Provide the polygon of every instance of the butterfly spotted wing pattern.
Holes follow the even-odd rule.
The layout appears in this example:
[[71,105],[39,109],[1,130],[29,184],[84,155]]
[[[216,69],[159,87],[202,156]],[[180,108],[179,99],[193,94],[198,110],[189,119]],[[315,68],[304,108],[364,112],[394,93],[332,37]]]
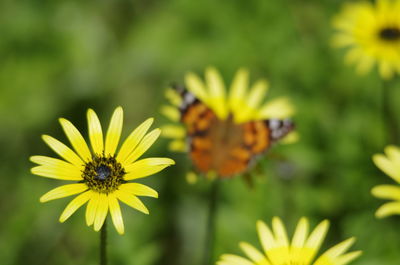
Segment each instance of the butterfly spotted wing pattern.
[[293,128],[293,123],[289,120],[281,120],[275,119],[255,121],[239,124],[235,124],[231,116],[224,120],[220,120],[212,110],[206,105],[197,99],[194,95],[184,89],[181,93],[183,99],[181,107],[181,120],[185,124],[189,138],[190,150],[190,156],[197,170],[203,173],[214,172],[221,177],[230,177],[242,173],[248,168],[251,161],[268,149],[272,143],[280,139],[289,133]]

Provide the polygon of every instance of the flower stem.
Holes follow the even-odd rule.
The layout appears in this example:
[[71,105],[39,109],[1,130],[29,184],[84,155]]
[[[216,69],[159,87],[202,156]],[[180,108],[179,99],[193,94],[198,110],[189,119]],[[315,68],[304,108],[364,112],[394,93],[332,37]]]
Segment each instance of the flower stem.
[[207,226],[206,232],[205,249],[204,260],[203,265],[213,264],[214,247],[215,237],[216,218],[217,212],[217,204],[219,189],[219,184],[220,180],[218,178],[213,181],[210,192],[209,199],[209,208]]
[[397,126],[396,118],[393,114],[391,107],[392,98],[393,82],[389,81],[382,81],[382,110],[384,127],[386,138],[387,143],[390,144],[396,144],[398,139],[399,134]]
[[100,265],[107,265],[107,220],[105,220],[103,225],[101,229],[100,236]]

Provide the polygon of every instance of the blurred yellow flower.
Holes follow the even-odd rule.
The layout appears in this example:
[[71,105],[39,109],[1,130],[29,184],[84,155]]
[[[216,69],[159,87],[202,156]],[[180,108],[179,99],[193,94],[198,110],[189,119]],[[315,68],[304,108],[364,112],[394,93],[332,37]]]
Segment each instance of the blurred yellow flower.
[[43,141],[64,160],[43,156],[32,156],[30,160],[39,165],[31,169],[31,173],[44,177],[55,179],[73,181],[78,183],[64,185],[54,189],[43,195],[39,201],[44,202],[78,194],[67,206],[59,218],[60,222],[64,222],[79,208],[87,202],[86,215],[86,222],[88,226],[94,225],[94,230],[99,232],[109,212],[117,232],[123,235],[124,229],[119,200],[144,213],[149,214],[148,210],[137,196],[158,197],[158,192],[143,184],[128,182],[136,179],[143,178],[158,172],[170,165],[174,164],[174,161],[168,158],[148,158],[137,160],[141,155],[148,150],[160,135],[160,129],[155,129],[147,133],[153,121],[152,117],[145,121],[131,133],[122,145],[118,152],[116,152],[121,134],[123,122],[123,109],[119,106],[113,113],[104,142],[100,121],[95,112],[90,108],[87,113],[91,151],[80,133],[72,123],[63,118],[59,119],[62,127],[74,150],[71,149],[51,136],[43,135]]
[[272,230],[262,221],[257,221],[257,227],[259,238],[264,252],[261,252],[247,242],[240,242],[240,247],[248,258],[230,254],[224,254],[216,264],[219,265],[272,265],[293,264],[310,265],[308,264],[319,265],[344,265],[352,261],[360,255],[362,251],[357,251],[345,253],[351,246],[356,239],[351,238],[344,241],[329,249],[319,257],[315,259],[316,256],[327,232],[329,224],[327,220],[321,222],[309,235],[309,221],[305,218],[301,218],[298,224],[291,242],[289,242],[285,228],[280,218],[274,217],[272,221]]
[[345,3],[344,7],[341,13],[334,18],[333,25],[337,31],[333,38],[333,45],[339,47],[349,47],[345,60],[349,63],[357,64],[357,73],[364,74],[370,71],[375,64],[378,65],[380,76],[385,79],[391,79],[396,73],[400,73],[400,0],[376,0],[374,4],[366,1]]
[[[205,84],[195,73],[188,73],[185,77],[185,88],[180,89],[170,89],[166,90],[166,96],[171,104],[162,107],[161,111],[172,123],[163,126],[163,136],[171,139],[169,148],[174,151],[189,151],[192,160],[197,170],[206,175],[224,177],[229,177],[243,172],[254,157],[262,153],[270,147],[272,143],[284,137],[296,141],[296,135],[286,135],[293,130],[293,124],[289,118],[294,114],[294,108],[286,97],[278,98],[269,102],[263,102],[269,88],[267,80],[258,80],[249,90],[249,72],[244,69],[238,69],[228,93],[220,74],[214,67],[208,67],[205,72]],[[189,175],[192,183],[194,175]]]
[[[393,200],[393,202],[389,202],[382,205],[376,212],[376,216],[380,218],[386,217],[391,215],[400,214],[400,187],[397,185],[378,185],[372,189],[372,193],[375,197],[383,199]],[[386,155],[382,154],[375,154],[373,157],[373,161],[377,167],[381,169],[385,173],[399,184],[400,184],[400,149],[395,146],[387,146],[384,151]]]

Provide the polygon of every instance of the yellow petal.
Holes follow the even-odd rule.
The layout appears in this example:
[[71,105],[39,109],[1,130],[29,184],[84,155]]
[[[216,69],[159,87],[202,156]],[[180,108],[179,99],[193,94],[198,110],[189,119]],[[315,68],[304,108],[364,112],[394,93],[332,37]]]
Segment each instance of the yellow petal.
[[31,169],[31,173],[39,176],[56,179],[65,180],[73,180],[77,181],[82,180],[81,172],[76,167],[71,164],[64,162],[66,164],[60,164],[56,166],[37,166]]
[[120,235],[124,234],[124,225],[120,207],[119,203],[117,199],[114,194],[109,194],[108,197],[109,207],[112,220],[115,227],[117,231]]
[[185,83],[188,90],[190,92],[203,102],[207,102],[208,97],[207,92],[203,83],[199,77],[195,74],[191,73],[189,73],[185,75]]
[[214,67],[210,67],[206,69],[206,78],[207,84],[209,91],[209,97],[210,103],[217,116],[221,119],[226,119],[228,114],[228,110],[226,100],[226,91],[225,86],[221,77],[218,71]]
[[340,265],[344,265],[349,263],[358,257],[362,254],[362,251],[355,251],[341,256],[336,259],[336,263],[334,264]]
[[150,148],[160,135],[161,131],[160,129],[154,129],[154,130],[147,134],[143,139],[137,146],[133,151],[134,152],[130,153],[126,159],[122,161],[120,161],[123,166],[127,166],[134,162],[135,161]]
[[318,251],[323,241],[324,240],[329,227],[329,221],[325,220],[318,224],[317,226],[312,232],[306,242],[305,247],[314,249],[316,253]]
[[78,209],[90,199],[92,195],[92,193],[90,190],[79,195],[72,200],[67,206],[61,215],[59,219],[60,222],[64,222]]
[[397,182],[400,183],[400,176],[399,165],[398,165],[394,163],[385,156],[381,154],[375,154],[373,157],[373,161],[378,168],[379,168],[385,173],[392,178]]
[[377,218],[383,218],[392,215],[399,215],[400,213],[400,202],[390,202],[384,204],[379,208],[375,214]]
[[178,122],[180,120],[181,116],[180,110],[176,108],[177,107],[166,105],[165,105],[161,107],[160,111],[165,117],[174,122]]
[[115,192],[115,196],[120,200],[129,206],[142,212],[146,214],[149,214],[149,212],[146,206],[142,203],[140,199],[133,195],[128,193],[121,190],[118,190]]
[[309,224],[307,219],[303,217],[304,218],[301,218],[295,230],[291,245],[292,247],[301,248],[303,247],[308,236]]
[[45,194],[40,198],[40,202],[46,202],[52,200],[61,198],[73,195],[87,190],[89,188],[85,185],[87,184],[80,183],[76,184],[70,184],[61,186],[54,189],[53,189]]
[[235,255],[230,254],[226,254],[221,256],[221,261],[216,264],[219,265],[254,265],[254,263],[242,257]]
[[175,163],[172,159],[166,158],[146,158],[137,161],[125,167],[125,169],[127,173],[124,177],[125,180],[131,180],[146,177],[148,176],[156,173],[171,165],[175,164]]
[[146,134],[146,133],[150,127],[154,120],[153,118],[149,118],[137,127],[128,137],[123,144],[117,156],[117,161],[124,161],[128,158],[129,154],[133,151],[142,139]]
[[371,190],[371,191],[374,196],[378,198],[385,199],[400,200],[400,187],[399,187],[392,185],[379,185],[375,187]]
[[256,263],[258,263],[266,258],[263,254],[251,245],[246,242],[242,242],[238,245],[240,245],[240,247],[249,258]]
[[235,75],[234,79],[230,88],[229,99],[229,104],[231,112],[235,113],[241,111],[240,107],[243,103],[247,90],[249,81],[249,73],[247,69],[246,69],[240,68]]
[[52,137],[47,135],[43,135],[42,138],[49,147],[59,155],[67,161],[78,167],[80,167],[85,164],[84,163],[80,157],[72,150],[68,147],[56,139]]
[[110,124],[107,132],[105,144],[105,155],[109,155],[112,156],[114,155],[118,145],[121,134],[123,123],[123,111],[122,107],[117,107],[112,116]]
[[169,124],[161,127],[161,135],[166,138],[179,139],[181,139],[185,137],[186,135],[186,131],[184,127],[179,125],[175,125]]
[[92,109],[89,109],[87,113],[88,124],[89,132],[89,136],[93,152],[98,155],[102,155],[104,150],[103,141],[103,135],[101,125],[97,115]]
[[84,139],[80,133],[71,122],[65,119],[61,118],[60,117],[59,121],[65,133],[71,144],[75,150],[83,160],[84,161],[89,161],[92,157],[91,153]]
[[293,106],[287,98],[278,98],[276,99],[271,101],[262,106],[258,112],[258,119],[272,119],[270,118],[281,119],[290,118],[295,113],[294,108]]
[[187,145],[186,141],[182,140],[174,140],[169,143],[168,148],[170,151],[177,152],[186,152],[187,150]]
[[90,200],[87,206],[85,215],[86,223],[89,226],[91,226],[94,222],[96,215],[97,209],[99,202],[100,194],[96,192],[92,192],[92,195]]
[[177,89],[169,88],[165,90],[165,96],[169,101],[171,104],[177,107],[179,107],[182,103],[182,99],[180,95],[176,90]]
[[248,106],[252,109],[257,109],[260,105],[263,100],[264,97],[268,90],[269,84],[268,86],[268,82],[265,80],[260,80],[256,82],[251,89],[246,102]]
[[385,147],[385,152],[390,160],[391,160],[395,163],[398,163],[400,166],[400,149],[396,146],[392,145],[388,145],[390,146]]
[[286,231],[284,226],[280,218],[276,217],[274,217],[272,221],[272,224],[275,237],[276,243],[279,247],[287,247],[289,246],[289,242],[288,240]]
[[137,183],[127,183],[120,186],[119,189],[128,193],[130,193],[137,196],[146,196],[151,197],[158,198],[158,192],[153,189],[145,185]]
[[264,252],[269,252],[267,251],[273,248],[276,247],[276,243],[273,235],[271,231],[267,225],[263,222],[261,221],[257,221],[257,228],[260,241],[264,250]]
[[96,212],[95,220],[94,221],[94,229],[95,231],[99,231],[102,227],[107,216],[108,210],[108,206],[109,204],[107,195],[103,193],[100,193],[99,200]]
[[355,242],[355,238],[350,238],[342,242],[327,250],[322,256],[326,256],[330,258],[332,260],[346,252],[354,243]]

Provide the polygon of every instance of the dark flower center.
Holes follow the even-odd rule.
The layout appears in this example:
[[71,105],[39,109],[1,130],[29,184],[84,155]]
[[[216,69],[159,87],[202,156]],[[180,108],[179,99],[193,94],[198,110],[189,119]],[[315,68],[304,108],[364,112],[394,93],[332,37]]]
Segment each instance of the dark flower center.
[[116,190],[121,184],[125,183],[123,177],[126,173],[121,164],[116,161],[115,157],[110,157],[101,156],[93,155],[91,162],[86,163],[85,168],[82,173],[83,178],[83,182],[92,190],[101,193],[110,193]]
[[395,41],[400,40],[400,28],[392,27],[388,27],[383,29],[379,32],[379,34],[380,38],[386,41]]

